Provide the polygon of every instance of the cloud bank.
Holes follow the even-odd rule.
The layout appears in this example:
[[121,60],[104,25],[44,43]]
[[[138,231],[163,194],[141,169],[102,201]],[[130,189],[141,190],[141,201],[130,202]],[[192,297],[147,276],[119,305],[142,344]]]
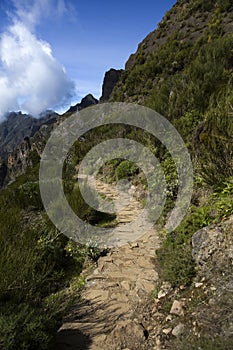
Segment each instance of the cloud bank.
[[[37,38],[33,31],[40,18],[42,13],[49,15],[51,8],[51,0],[35,0],[33,5],[29,8],[24,3],[28,4],[28,1],[17,1],[16,11],[12,17],[12,23],[1,36],[0,41],[0,120],[2,120],[5,113],[14,110],[23,110],[36,117],[42,112],[50,108],[59,108],[73,96],[75,89],[74,83],[68,77],[64,68],[53,56],[51,47],[48,43]],[[56,8],[58,16],[64,14],[67,10],[64,1],[56,1]]]

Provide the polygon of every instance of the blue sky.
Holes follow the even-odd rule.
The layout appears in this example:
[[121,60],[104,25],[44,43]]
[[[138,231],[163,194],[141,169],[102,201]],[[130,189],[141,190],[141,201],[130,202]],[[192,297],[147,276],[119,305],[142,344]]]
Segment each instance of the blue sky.
[[[29,101],[30,97],[38,107],[40,102],[38,96],[43,95],[43,85],[47,83],[43,78],[35,96],[31,93],[34,84],[32,76],[39,82],[41,77],[40,70],[47,72],[48,66],[51,88],[60,83],[64,85],[64,98],[61,105],[65,105],[65,98],[70,99],[68,103],[75,103],[88,93],[92,93],[96,98],[100,97],[104,73],[111,68],[123,68],[130,54],[136,51],[138,45],[148,33],[154,30],[166,11],[170,9],[176,0],[151,1],[147,0],[137,2],[130,0],[114,2],[107,1],[41,0],[0,0],[0,32],[1,36],[0,55],[0,89],[3,90],[12,85],[12,77],[16,77],[18,70],[24,70],[22,62],[25,61],[25,70],[34,59],[33,52],[37,52],[35,63],[16,85],[19,85],[20,81],[27,79],[31,82],[25,85],[25,93],[17,94],[17,89],[7,91],[3,102],[12,97],[12,107],[6,106],[1,108],[1,98],[0,102],[0,113],[5,109],[24,108],[33,114],[32,102]],[[51,97],[46,99],[49,108],[60,108],[55,99],[61,98],[63,91],[58,89]],[[14,64],[16,47],[22,55],[20,62],[16,62],[17,68]],[[53,74],[57,74],[58,78],[52,84]],[[66,71],[66,77],[62,69],[62,65]],[[27,50],[27,45],[34,49]],[[41,67],[39,59],[44,63]],[[21,39],[17,33],[22,33]],[[40,54],[40,46],[43,52]],[[45,57],[47,53],[51,57]],[[37,67],[37,75],[34,73]],[[37,114],[36,108],[34,113]]]

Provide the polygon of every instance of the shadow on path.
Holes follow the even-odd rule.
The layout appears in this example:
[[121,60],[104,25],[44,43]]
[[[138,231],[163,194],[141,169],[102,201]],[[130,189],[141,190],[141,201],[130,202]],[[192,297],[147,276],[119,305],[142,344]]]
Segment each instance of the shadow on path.
[[[113,300],[109,301],[98,300],[96,297],[93,301],[88,300],[80,301],[71,308],[70,312],[70,316],[67,316],[63,325],[58,332],[56,338],[56,344],[54,350],[85,350],[92,349],[91,344],[96,348],[96,343],[97,339],[111,332],[115,326],[118,320],[125,316],[128,311],[128,306],[125,310],[125,303],[117,303]],[[94,336],[95,340],[94,345],[92,340]]]
[[56,344],[54,348],[54,350],[87,350],[89,349],[92,342],[90,338],[82,333],[80,330],[76,329],[65,329],[58,332],[56,339]]

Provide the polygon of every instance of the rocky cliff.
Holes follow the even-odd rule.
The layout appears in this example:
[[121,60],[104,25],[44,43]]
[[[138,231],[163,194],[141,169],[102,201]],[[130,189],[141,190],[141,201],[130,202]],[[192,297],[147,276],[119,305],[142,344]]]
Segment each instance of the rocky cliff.
[[39,130],[42,125],[48,125],[55,122],[58,117],[58,114],[52,111],[47,111],[42,117],[38,119],[32,117],[32,116],[18,112],[12,112],[8,114],[5,121],[0,124],[0,157],[6,156],[16,148],[25,137],[31,137]]
[[100,99],[100,102],[104,102],[108,101],[113,90],[120,78],[122,74],[123,70],[118,70],[111,68],[110,70],[105,73],[104,79],[102,87],[102,95]]
[[44,113],[40,119],[36,119],[20,112],[16,113],[10,113],[6,120],[0,125],[0,153],[1,157],[0,170],[0,188],[1,188],[15,180],[17,177],[25,172],[28,166],[33,166],[35,160],[38,160],[42,153],[46,142],[53,128],[65,118],[71,114],[98,103],[98,100],[94,98],[91,94],[89,94],[83,98],[80,103],[70,107],[69,110],[62,115],[58,115],[57,113],[49,111]]
[[79,111],[90,106],[98,104],[99,101],[95,98],[94,98],[92,94],[88,94],[82,99],[80,103],[78,103],[75,105],[70,107],[66,113],[73,113],[77,111]]
[[41,140],[48,136],[50,130],[57,121],[59,116],[57,113],[49,111],[45,113],[40,119],[36,119],[31,116],[18,112],[18,113],[11,112],[7,118],[0,126],[0,154],[1,158],[0,179],[0,188],[9,183],[15,180],[15,178],[25,172],[26,168],[34,163],[31,158],[33,152],[39,155],[42,150],[42,145],[40,146],[39,138]]

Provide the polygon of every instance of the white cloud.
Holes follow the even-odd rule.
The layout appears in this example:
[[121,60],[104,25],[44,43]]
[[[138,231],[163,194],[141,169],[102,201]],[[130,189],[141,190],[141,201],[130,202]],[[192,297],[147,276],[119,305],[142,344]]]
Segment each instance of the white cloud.
[[[0,60],[2,64],[0,66],[0,119],[8,111],[17,109],[21,109],[35,116],[49,108],[55,108],[61,106],[65,101],[71,97],[75,90],[74,84],[67,76],[64,68],[53,56],[51,46],[46,42],[38,39],[32,31],[39,19],[42,13],[48,13],[51,9],[51,3],[46,0],[35,0],[30,9],[28,7],[28,1],[21,0],[16,3],[16,14],[10,27],[2,35],[0,41]],[[56,3],[61,15],[67,9],[63,0],[58,0]]]

